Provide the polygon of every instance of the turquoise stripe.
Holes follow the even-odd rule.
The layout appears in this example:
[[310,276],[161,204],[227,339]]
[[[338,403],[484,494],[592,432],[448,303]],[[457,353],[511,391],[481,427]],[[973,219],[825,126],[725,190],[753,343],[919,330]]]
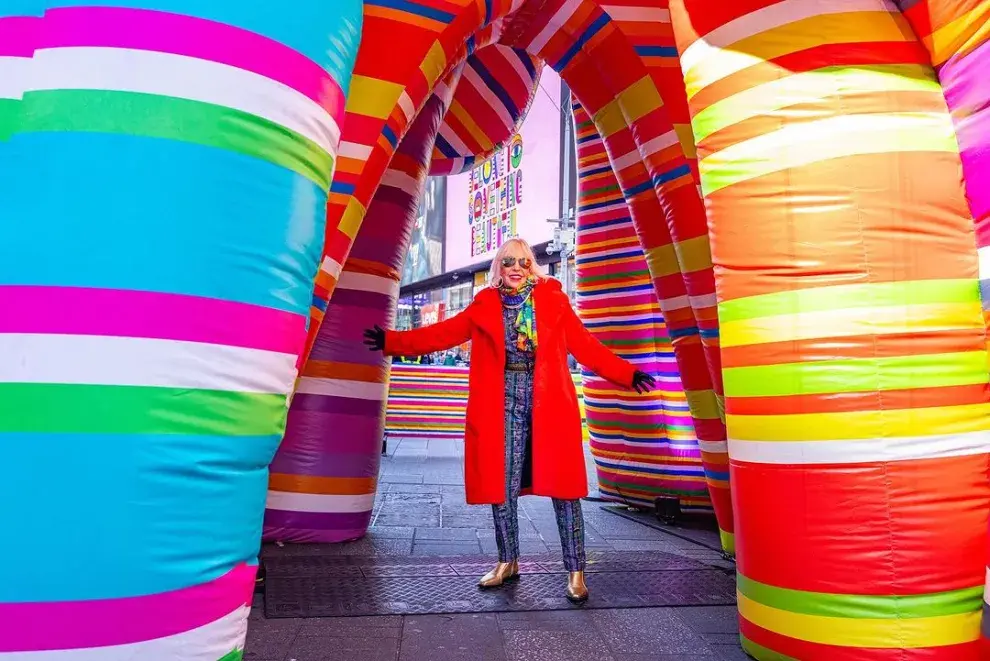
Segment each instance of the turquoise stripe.
[[[363,2],[359,0],[284,0],[276,3],[253,0],[103,0],[95,4],[92,0],[40,0],[29,4],[38,6],[37,10],[16,15],[39,15],[45,9],[98,6],[156,10],[197,17],[238,27],[263,35],[294,49],[320,65],[340,84],[346,97],[348,91],[363,22]],[[335,44],[339,42],[344,48],[343,54]]]
[[241,154],[183,142],[96,133],[40,133],[16,135],[5,144],[5,158],[18,167],[0,168],[0,199],[4,200],[3,215],[19,222],[0,222],[0,246],[13,246],[0,261],[0,283],[54,286],[78,286],[140,290],[200,296],[252,304],[308,315],[324,237],[326,196],[313,182],[284,168]]
[[[5,573],[0,585],[0,603],[133,597],[189,587],[217,578],[239,562],[254,561],[259,547],[269,465],[279,441],[279,436],[228,437],[217,436],[99,434],[0,434],[5,470],[0,485],[6,543],[0,544],[0,566],[18,568]],[[12,541],[19,539],[29,544],[29,549]]]

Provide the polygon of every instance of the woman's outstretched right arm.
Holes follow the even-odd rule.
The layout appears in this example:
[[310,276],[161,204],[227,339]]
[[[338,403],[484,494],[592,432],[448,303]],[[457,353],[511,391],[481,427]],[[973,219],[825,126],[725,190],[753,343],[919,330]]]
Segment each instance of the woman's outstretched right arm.
[[472,326],[472,307],[469,307],[453,317],[439,323],[408,331],[385,331],[383,352],[389,356],[419,356],[449,349],[465,343],[470,339]]

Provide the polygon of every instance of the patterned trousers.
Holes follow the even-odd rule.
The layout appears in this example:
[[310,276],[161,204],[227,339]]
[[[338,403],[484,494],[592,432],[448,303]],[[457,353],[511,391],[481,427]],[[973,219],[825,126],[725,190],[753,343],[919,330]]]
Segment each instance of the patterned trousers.
[[[492,505],[495,525],[495,532],[500,562],[509,562],[519,558],[518,498],[522,485],[525,462],[532,432],[532,396],[533,374],[525,372],[506,372],[505,448],[506,482],[506,500],[503,505]],[[564,564],[568,571],[579,571],[585,568],[584,524],[580,500],[566,500],[552,499],[562,548]]]

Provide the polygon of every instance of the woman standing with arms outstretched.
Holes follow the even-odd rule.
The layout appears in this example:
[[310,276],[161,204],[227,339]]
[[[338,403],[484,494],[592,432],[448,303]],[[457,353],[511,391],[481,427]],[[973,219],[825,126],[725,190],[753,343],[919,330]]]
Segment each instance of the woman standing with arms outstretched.
[[647,393],[656,380],[611,352],[584,328],[558,283],[541,272],[529,245],[521,239],[510,239],[496,253],[489,275],[489,284],[464,311],[450,319],[428,327],[403,332],[385,331],[378,327],[365,331],[366,343],[371,350],[382,350],[388,355],[419,355],[444,350],[472,340],[472,347],[465,438],[465,489],[468,504],[492,504],[499,557],[497,565],[478,582],[481,588],[494,588],[518,576],[519,543],[517,509],[518,496],[531,494],[552,497],[562,545],[564,563],[569,575],[566,597],[575,602],[586,601],[584,527],[580,499],[588,494],[581,426],[576,392],[567,364],[568,351],[588,369],[619,386]]

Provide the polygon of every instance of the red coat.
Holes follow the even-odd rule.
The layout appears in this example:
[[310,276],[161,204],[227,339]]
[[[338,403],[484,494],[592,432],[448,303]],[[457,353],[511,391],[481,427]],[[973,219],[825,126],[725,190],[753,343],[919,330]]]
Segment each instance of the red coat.
[[[538,339],[534,377],[532,455],[532,489],[523,492],[563,499],[576,499],[588,495],[580,415],[575,389],[567,364],[568,351],[582,365],[620,387],[631,388],[635,369],[632,364],[618,357],[591,335],[579,320],[557,281],[550,279],[537,285],[533,292]],[[490,288],[480,291],[468,308],[452,318],[431,326],[404,332],[388,331],[384,351],[389,355],[420,355],[445,350],[472,340],[465,440],[465,475],[466,499],[469,504],[498,504],[505,500],[504,420],[505,398],[504,369],[506,352],[501,300],[497,290]]]

